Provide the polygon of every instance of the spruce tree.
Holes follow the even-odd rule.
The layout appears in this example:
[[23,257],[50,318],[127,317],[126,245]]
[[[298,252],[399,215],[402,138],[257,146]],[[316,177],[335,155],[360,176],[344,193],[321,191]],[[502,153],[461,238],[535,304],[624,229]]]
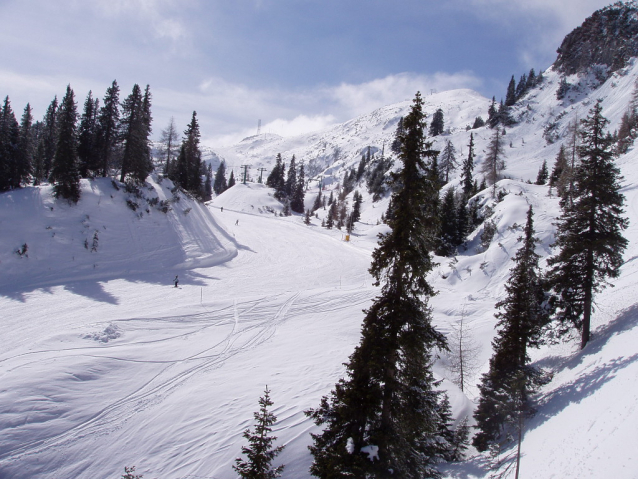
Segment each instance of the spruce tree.
[[27,104],[25,108],[20,122],[17,164],[17,175],[21,184],[28,182],[33,171],[33,167],[35,152],[35,132],[33,126],[33,118],[30,104]]
[[119,87],[115,79],[109,88],[107,88],[103,101],[103,105],[100,109],[98,117],[98,128],[97,141],[99,154],[100,172],[102,177],[107,177],[114,161],[115,152],[119,141],[119,132],[118,130],[120,122],[119,97]]
[[297,178],[296,159],[294,154],[291,160],[289,166],[287,174],[287,178],[285,182],[285,197],[291,198],[297,185]]
[[579,149],[580,163],[574,172],[573,179],[574,184],[573,197],[561,200],[562,214],[559,219],[555,246],[559,248],[558,254],[547,262],[552,267],[550,274],[552,287],[558,298],[556,319],[558,323],[557,335],[565,334],[572,326],[581,332],[581,348],[585,347],[590,338],[590,328],[594,294],[600,291],[608,284],[607,278],[618,278],[623,261],[622,255],[628,244],[627,239],[622,236],[622,231],[628,227],[628,221],[623,215],[624,196],[620,192],[620,173],[613,160],[612,145],[613,139],[605,130],[608,120],[602,116],[602,107],[600,101],[590,111],[588,117],[582,120],[581,143]]
[[259,411],[253,414],[256,423],[253,431],[246,429],[242,435],[250,445],[242,447],[242,453],[247,459],[236,458],[233,468],[243,479],[273,479],[281,476],[284,465],[273,467],[272,462],[277,455],[283,450],[284,446],[272,447],[277,437],[271,435],[273,426],[278,418],[268,409],[274,404],[269,396],[270,392],[266,386],[263,396],[259,400]]
[[305,209],[305,166],[303,160],[299,166],[296,177],[296,183],[294,186],[291,197],[291,207],[292,211],[299,213],[303,213]]
[[537,185],[545,185],[548,179],[549,175],[547,164],[546,160],[543,160],[543,162],[540,169],[539,169],[535,183]]
[[81,177],[87,177],[97,172],[100,168],[97,144],[98,124],[98,111],[99,107],[97,99],[93,100],[92,91],[89,92],[85,101],[82,115],[80,121],[78,136],[78,148],[79,172]]
[[491,103],[488,109],[488,116],[487,123],[490,128],[494,128],[498,125],[499,121],[498,111],[496,107],[496,103],[494,95],[491,102]]
[[188,191],[196,197],[200,197],[202,193],[202,154],[199,145],[201,136],[196,111],[193,111],[191,121],[184,132],[180,153],[177,164],[177,180],[182,188]]
[[517,98],[516,95],[516,84],[515,79],[513,74],[508,85],[505,102],[505,106],[511,106],[515,104]]
[[528,210],[523,242],[514,259],[514,264],[505,287],[507,295],[505,299],[497,303],[497,335],[492,344],[494,350],[488,373],[483,375],[479,386],[480,394],[479,404],[474,414],[479,432],[474,437],[473,444],[480,451],[485,451],[492,444],[506,438],[511,429],[513,420],[532,413],[533,409],[529,403],[529,396],[544,381],[541,371],[530,366],[529,362],[528,347],[538,347],[542,342],[542,328],[547,323],[548,313],[545,303],[544,282],[541,276],[538,264],[539,255],[534,251],[538,240],[534,235],[532,206]]
[[314,212],[321,208],[322,206],[322,199],[323,201],[321,189],[320,187],[319,190],[312,207],[312,212]]
[[346,365],[347,377],[340,380],[330,395],[322,399],[320,407],[307,413],[325,430],[313,435],[313,444],[310,449],[314,459],[311,469],[313,475],[324,478],[368,477],[385,478],[399,477],[408,479],[440,477],[433,464],[441,459],[440,428],[440,393],[434,390],[431,353],[434,347],[446,348],[445,337],[433,328],[427,299],[435,293],[425,279],[432,266],[430,245],[433,241],[433,233],[430,229],[433,219],[422,206],[433,200],[438,190],[426,176],[429,167],[428,163],[437,154],[425,140],[421,95],[417,93],[410,114],[405,117],[400,157],[404,168],[391,176],[394,187],[392,218],[387,220],[391,231],[380,236],[379,247],[374,251],[370,272],[381,287],[381,293],[366,312],[360,342]]
[[564,145],[561,145],[554,164],[549,180],[549,187],[556,187],[559,196],[564,197],[567,190],[566,185],[566,181],[568,174],[565,174],[568,168],[566,152]]
[[228,182],[228,189],[229,189],[235,185],[236,183],[234,176],[234,170],[231,170],[231,173]]
[[433,137],[442,134],[444,130],[444,117],[443,110],[439,108],[434,114],[430,126],[429,131],[429,135]]
[[474,158],[474,145],[473,132],[470,135],[470,141],[468,145],[468,153],[467,158],[463,161],[461,174],[462,178],[462,182],[463,194],[465,198],[465,202],[470,197],[473,190],[473,180]]
[[20,128],[10,103],[8,95],[5,99],[0,116],[0,191],[12,189],[20,187],[21,177],[19,161],[19,150]]
[[213,189],[216,195],[219,195],[225,191],[228,187],[226,177],[226,168],[225,161],[222,160],[216,172],[214,180]]
[[122,157],[120,181],[124,182],[128,175],[139,184],[143,182],[153,169],[150,146],[150,93],[148,85],[143,96],[140,86],[135,83],[131,93],[122,104],[121,135],[123,142],[123,153]]
[[51,178],[54,183],[54,193],[57,198],[64,198],[70,201],[77,203],[80,197],[80,177],[78,169],[77,140],[76,130],[77,116],[77,109],[73,91],[68,84],[66,93],[60,105],[58,114],[59,128],[57,143],[51,173]]
[[39,184],[40,181],[49,180],[58,140],[59,124],[58,125],[59,105],[57,95],[48,107],[43,121],[42,144],[42,173],[33,181]]
[[458,227],[457,208],[455,202],[454,188],[448,188],[445,193],[440,207],[439,214],[440,230],[436,253],[441,256],[451,256],[456,251],[458,234]]

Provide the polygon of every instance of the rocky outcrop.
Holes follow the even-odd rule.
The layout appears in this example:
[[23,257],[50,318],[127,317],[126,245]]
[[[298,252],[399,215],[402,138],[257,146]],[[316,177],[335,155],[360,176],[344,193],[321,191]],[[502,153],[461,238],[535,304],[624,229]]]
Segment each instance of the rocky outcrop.
[[620,2],[597,11],[591,16],[579,27],[566,36],[557,52],[558,56],[554,64],[556,70],[567,75],[588,71],[594,65],[604,65],[608,67],[607,72],[610,74],[626,66],[630,58],[638,56],[638,2],[633,1],[624,3]]

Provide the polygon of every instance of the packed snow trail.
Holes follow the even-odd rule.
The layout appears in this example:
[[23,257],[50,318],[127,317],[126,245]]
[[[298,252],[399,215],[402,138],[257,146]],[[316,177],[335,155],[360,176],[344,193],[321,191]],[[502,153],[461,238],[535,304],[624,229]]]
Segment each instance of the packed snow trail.
[[362,312],[376,292],[366,272],[370,253],[304,225],[299,217],[283,219],[226,211],[213,210],[217,221],[224,224],[240,245],[236,259],[223,265],[180,273],[180,288],[157,284],[155,275],[99,281],[100,295],[78,294],[72,285],[36,289],[14,301],[9,293],[1,298],[13,344],[1,353],[0,428],[4,433],[0,446],[0,477],[24,478],[65,477],[116,477],[125,465],[133,465],[147,477],[179,478],[191,475],[220,478],[235,477],[231,464],[242,448],[242,431],[252,423],[252,414],[266,383],[272,391],[280,441],[288,445],[280,460],[288,464],[285,477],[307,477],[310,422],[302,411],[317,404],[339,374],[358,337]]

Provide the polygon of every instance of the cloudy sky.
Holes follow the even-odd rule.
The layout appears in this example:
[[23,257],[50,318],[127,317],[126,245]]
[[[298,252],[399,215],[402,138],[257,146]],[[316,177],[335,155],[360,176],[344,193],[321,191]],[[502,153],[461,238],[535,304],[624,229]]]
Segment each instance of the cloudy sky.
[[8,95],[18,116],[29,101],[38,120],[54,96],[62,97],[67,84],[72,84],[80,110],[89,89],[99,99],[115,78],[121,88],[122,99],[135,84],[150,85],[153,96],[154,133],[158,135],[173,115],[179,130],[184,130],[193,110],[197,111],[205,144],[223,144],[256,133],[258,119],[262,119],[262,130],[285,135],[300,133],[353,118],[374,108],[413,97],[417,89],[426,92],[470,87],[489,97],[503,95],[512,73],[518,78],[533,66],[537,72],[550,66],[563,37],[599,8],[612,0],[179,0],[0,0],[2,58],[0,62],[0,96]]

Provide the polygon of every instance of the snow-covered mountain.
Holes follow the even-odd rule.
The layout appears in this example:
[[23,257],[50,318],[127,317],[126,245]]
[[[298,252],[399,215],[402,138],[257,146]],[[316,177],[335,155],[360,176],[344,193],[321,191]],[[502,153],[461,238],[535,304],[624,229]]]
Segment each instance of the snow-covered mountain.
[[[357,187],[364,195],[362,217],[348,243],[342,230],[320,228],[323,209],[308,227],[299,216],[280,217],[281,207],[268,188],[255,182],[236,186],[204,206],[175,191],[171,182],[153,177],[141,191],[129,191],[109,180],[82,181],[82,200],[74,206],[52,199],[50,186],[26,188],[0,195],[0,304],[3,327],[0,340],[0,478],[115,478],[132,464],[146,478],[236,478],[231,465],[243,446],[242,430],[251,425],[258,398],[267,384],[275,404],[277,444],[287,445],[279,460],[286,465],[284,479],[308,478],[310,433],[317,429],[302,411],[316,406],[344,372],[343,364],[358,342],[363,312],[378,292],[367,271],[378,234],[387,228],[380,220],[389,200],[374,203],[362,184]],[[553,380],[537,396],[538,414],[527,423],[522,448],[521,472],[527,478],[638,478],[635,433],[638,426],[638,294],[635,287],[638,265],[638,148],[632,147],[616,161],[622,172],[629,243],[622,272],[612,287],[597,295],[592,340],[582,352],[575,341],[531,351],[535,364],[553,371]],[[504,198],[497,203],[486,190],[474,199],[489,210],[498,231],[487,249],[479,247],[480,225],[468,238],[467,248],[454,258],[441,258],[428,279],[439,293],[431,302],[436,326],[448,335],[455,320],[465,315],[480,350],[475,380],[487,370],[495,324],[494,304],[501,299],[529,204],[534,207],[539,252],[544,260],[551,256],[559,204],[546,186],[530,185],[544,159],[551,167],[572,121],[585,117],[599,97],[613,132],[632,101],[638,74],[638,63],[633,56],[618,68],[590,65],[570,74],[557,65],[543,72],[544,80],[512,108],[517,124],[506,129],[506,178],[496,185]],[[398,119],[409,111],[409,100],[314,134],[287,139],[267,134],[249,138],[231,148],[214,150],[230,164],[270,168],[277,153],[305,161],[316,174],[323,174],[330,191],[367,148],[388,150]],[[488,99],[466,89],[425,96],[427,113],[443,109],[448,132],[434,140],[437,146],[450,139],[464,158],[474,117],[487,117]],[[450,396],[455,417],[471,414],[478,389],[460,390],[450,382],[445,354],[435,363],[435,373]],[[442,466],[445,478],[490,478],[490,458],[477,454],[464,463]],[[478,173],[492,130],[485,127],[474,130]],[[313,182],[305,200],[310,206],[318,188]],[[571,85],[560,100],[556,94],[562,81]],[[569,43],[581,49],[584,36]],[[457,171],[447,188],[459,184]]]

